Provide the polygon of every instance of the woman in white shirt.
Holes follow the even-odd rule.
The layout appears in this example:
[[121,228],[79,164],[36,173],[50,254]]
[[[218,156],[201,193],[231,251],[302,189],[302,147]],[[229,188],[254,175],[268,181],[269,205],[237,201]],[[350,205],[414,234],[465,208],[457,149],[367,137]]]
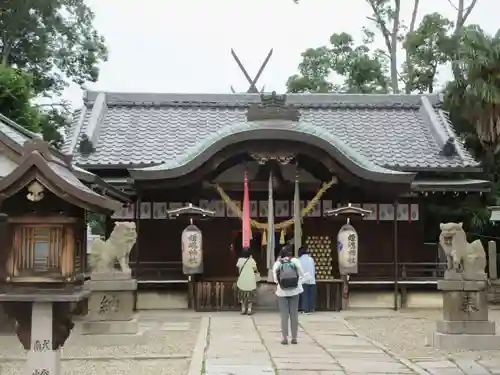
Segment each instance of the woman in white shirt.
[[288,345],[288,321],[290,321],[291,335],[291,344],[297,344],[299,295],[303,292],[302,281],[304,274],[299,260],[293,257],[289,247],[286,246],[281,249],[279,257],[273,267],[273,271],[274,281],[277,285],[276,293],[278,300],[281,322],[282,339],[281,344]]
[[299,258],[304,274],[304,279],[302,284],[304,292],[301,296],[302,304],[301,308],[304,313],[310,313],[314,311],[315,305],[315,292],[316,286],[315,273],[315,264],[314,260],[308,253],[307,249],[304,247],[300,247],[298,252]]
[[236,266],[238,269],[239,274],[237,282],[238,294],[239,300],[241,304],[241,315],[245,314],[252,315],[252,305],[255,299],[257,287],[257,272],[258,274],[257,266],[255,261],[250,253],[250,249],[244,248],[242,251],[241,256],[238,260]]

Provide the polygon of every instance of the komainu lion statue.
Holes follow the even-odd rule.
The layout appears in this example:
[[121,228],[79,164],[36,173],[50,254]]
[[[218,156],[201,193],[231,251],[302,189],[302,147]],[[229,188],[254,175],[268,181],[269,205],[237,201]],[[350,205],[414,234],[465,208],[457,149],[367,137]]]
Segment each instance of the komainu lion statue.
[[486,280],[486,275],[485,271],[486,265],[486,255],[482,244],[480,240],[476,240],[469,244],[466,238],[466,234],[463,228],[463,223],[440,223],[441,232],[439,242],[445,253],[447,261],[447,273],[444,278],[455,278],[451,275],[457,276],[466,280]]
[[129,258],[131,250],[137,240],[136,226],[134,222],[116,222],[113,231],[107,240],[95,239],[92,244],[90,258],[90,267],[93,272],[113,272],[117,262],[122,272],[128,273],[132,272],[129,266]]

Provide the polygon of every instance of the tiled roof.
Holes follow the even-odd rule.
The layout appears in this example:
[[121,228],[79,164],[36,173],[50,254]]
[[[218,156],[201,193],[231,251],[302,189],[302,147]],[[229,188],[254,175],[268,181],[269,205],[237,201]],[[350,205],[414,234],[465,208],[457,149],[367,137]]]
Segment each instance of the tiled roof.
[[[259,94],[130,94],[86,92],[85,106],[76,118],[63,150],[74,154],[74,161],[81,166],[106,165],[114,166],[127,165],[144,166],[170,162],[180,159],[213,134],[228,125],[246,122],[246,110],[250,104],[260,102]],[[298,106],[301,112],[300,123],[316,126],[334,135],[354,150],[377,165],[392,168],[454,168],[477,167],[478,164],[458,139],[445,113],[436,107],[437,97],[413,95],[355,95],[333,94],[288,94],[286,103]],[[87,156],[78,154],[78,145],[83,135],[88,135],[96,150]],[[446,156],[442,154],[443,145],[451,137],[456,150],[453,156]]]
[[40,135],[30,131],[24,128],[4,115],[0,114],[0,131],[20,146],[23,146],[25,142],[32,139],[37,138],[41,139],[42,137]]

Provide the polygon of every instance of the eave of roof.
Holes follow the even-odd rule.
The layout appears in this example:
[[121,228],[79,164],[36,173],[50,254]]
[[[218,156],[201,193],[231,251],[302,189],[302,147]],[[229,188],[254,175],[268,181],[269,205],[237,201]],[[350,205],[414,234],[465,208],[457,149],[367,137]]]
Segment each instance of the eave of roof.
[[[112,185],[108,184],[96,175],[77,166],[72,167],[72,156],[63,153],[57,149],[49,145],[49,150],[51,154],[55,159],[54,161],[68,168],[81,180],[87,183],[97,185],[102,190],[106,191],[109,196],[122,202],[130,202],[131,198],[129,195],[121,191]],[[16,132],[25,137],[27,142],[31,140],[36,140],[43,141],[41,136],[24,128],[4,115],[0,114],[0,122],[5,124]],[[24,143],[22,144],[14,139],[4,132],[0,131],[0,143],[2,143],[12,151],[17,156],[15,162],[19,163],[22,159]]]
[[81,168],[77,166],[73,166],[73,172],[76,177],[88,184],[97,186],[99,189],[103,190],[103,194],[107,196],[111,197],[125,203],[130,203],[132,200],[131,196],[123,191],[108,183],[98,176]]
[[68,201],[82,208],[97,211],[105,211],[110,212],[118,210],[122,207],[122,203],[113,200],[102,196],[94,192],[81,183],[71,171],[60,164],[45,159],[41,152],[37,150],[33,150],[29,154],[25,154],[25,158],[15,170],[0,180],[0,197],[2,200],[11,196],[36,179],[51,191],[62,199]]
[[431,191],[437,191],[442,192],[449,191],[462,192],[460,191],[469,192],[490,192],[492,183],[486,180],[474,179],[448,180],[450,179],[424,179],[420,180],[416,180],[412,182],[412,191],[422,192]]

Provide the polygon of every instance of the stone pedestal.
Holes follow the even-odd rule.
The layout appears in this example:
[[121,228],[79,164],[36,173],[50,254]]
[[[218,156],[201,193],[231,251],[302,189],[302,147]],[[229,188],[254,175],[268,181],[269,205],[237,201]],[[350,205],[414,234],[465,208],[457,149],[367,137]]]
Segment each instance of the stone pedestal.
[[25,373],[27,375],[61,375],[61,357],[59,349],[53,351],[53,310],[52,303],[48,302],[34,302],[32,306],[31,329],[31,347],[28,352]]
[[0,335],[5,334],[10,334],[14,333],[15,328],[15,324],[14,323],[8,316],[4,311],[3,307],[0,304]]
[[9,318],[16,321],[16,334],[23,347],[28,351],[25,369],[26,375],[60,375],[60,349],[68,338],[74,326],[72,319],[74,309],[82,302],[88,298],[89,292],[80,288],[75,288],[71,290],[49,289],[30,290],[26,288],[16,292],[0,293],[0,302]]
[[137,281],[131,278],[130,274],[126,274],[121,272],[115,272],[111,273],[92,273],[88,286],[92,292],[89,299],[88,310],[88,316],[82,327],[83,334],[90,335],[97,335],[101,334],[116,335],[124,334],[133,335],[138,333],[138,322],[134,312],[134,307],[135,293],[137,289]]
[[436,330],[431,337],[431,344],[435,347],[441,349],[464,349],[477,350],[500,349],[500,336],[495,335],[495,323],[488,321],[488,309],[485,280],[442,280],[438,282],[438,289],[442,290],[443,294],[443,315],[442,320],[438,321]]
[[488,301],[490,304],[499,305],[500,303],[500,279],[491,279],[490,281],[489,279],[488,292]]

